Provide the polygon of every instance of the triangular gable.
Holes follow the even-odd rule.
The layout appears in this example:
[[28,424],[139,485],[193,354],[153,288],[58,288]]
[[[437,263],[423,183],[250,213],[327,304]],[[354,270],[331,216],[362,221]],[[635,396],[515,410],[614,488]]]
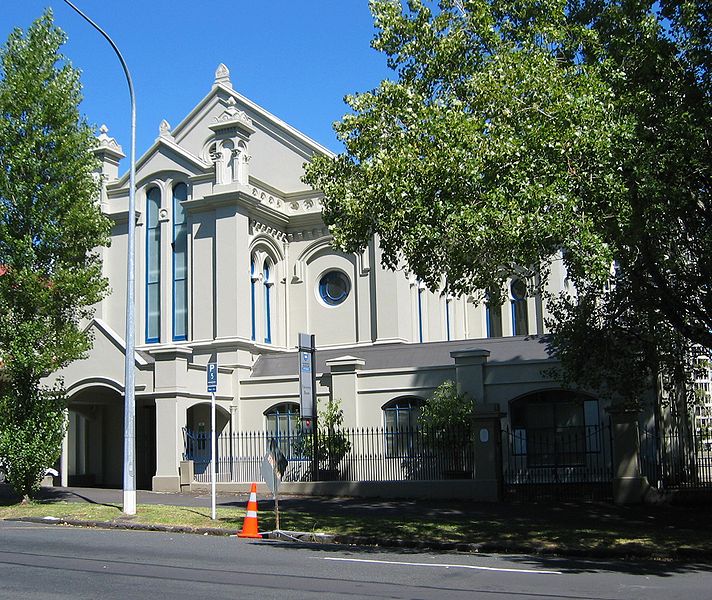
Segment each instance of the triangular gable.
[[173,135],[177,140],[181,140],[187,130],[191,128],[195,121],[208,112],[210,107],[219,101],[220,92],[227,96],[232,96],[241,108],[247,108],[252,113],[265,122],[279,129],[316,153],[333,156],[333,152],[279,118],[222,82],[213,86],[211,90],[181,122],[172,131]]
[[[229,80],[229,72],[222,64],[216,73],[216,79],[211,89],[184,119],[173,130],[166,121],[161,123],[159,139],[137,160],[137,182],[141,182],[141,172],[151,163],[150,174],[154,175],[165,168],[154,169],[153,161],[158,152],[175,161],[176,165],[193,174],[209,173],[213,166],[205,157],[205,144],[212,137],[211,127],[230,102],[234,103],[236,109],[246,114],[260,132],[252,137],[259,137],[264,143],[260,143],[261,154],[278,155],[281,151],[276,148],[278,144],[294,157],[290,162],[283,156],[279,159],[281,168],[290,169],[288,176],[266,182],[286,194],[302,191],[300,167],[315,154],[334,156],[328,149],[234,90]],[[116,182],[110,185],[113,190],[124,188],[128,185],[128,171]],[[260,180],[271,179],[265,175],[274,172],[272,168],[265,168],[261,174],[256,170],[250,174]],[[257,164],[260,157],[251,152]],[[266,140],[271,140],[266,147]]]
[[[154,143],[142,156],[136,165],[136,181],[141,182],[142,172],[147,172],[153,177],[157,171],[175,170],[180,171],[187,171],[191,176],[205,173],[212,169],[212,165],[203,161],[198,157],[187,151],[168,137],[158,137]],[[151,164],[159,155],[168,160],[171,166],[164,165],[162,169],[155,169]],[[127,171],[119,180],[112,184],[112,188],[120,188],[128,186],[129,173]]]
[[[84,382],[100,381],[110,382],[118,389],[123,389],[126,345],[123,339],[101,319],[95,318],[84,329],[93,335],[93,345],[86,358],[75,361],[57,373],[57,377],[63,377],[65,387],[69,392]],[[134,352],[136,369],[148,368],[153,359],[139,352]]]

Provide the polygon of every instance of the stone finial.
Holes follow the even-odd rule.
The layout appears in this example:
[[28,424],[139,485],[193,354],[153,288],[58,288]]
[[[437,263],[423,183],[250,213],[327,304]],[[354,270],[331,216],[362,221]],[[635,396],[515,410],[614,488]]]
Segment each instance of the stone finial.
[[121,159],[124,155],[122,149],[116,140],[108,135],[108,127],[103,123],[100,128],[100,133],[97,137],[97,145],[96,150],[103,150],[116,155]]
[[227,106],[226,112],[231,115],[236,115],[238,111],[236,107],[236,100],[231,95],[228,99],[227,103],[228,107]]
[[232,89],[232,85],[230,79],[230,73],[228,69],[225,64],[221,63],[216,70],[214,84],[217,85],[221,84]]
[[171,132],[171,127],[168,121],[164,119],[160,122],[159,129],[159,133],[160,137],[172,137]]

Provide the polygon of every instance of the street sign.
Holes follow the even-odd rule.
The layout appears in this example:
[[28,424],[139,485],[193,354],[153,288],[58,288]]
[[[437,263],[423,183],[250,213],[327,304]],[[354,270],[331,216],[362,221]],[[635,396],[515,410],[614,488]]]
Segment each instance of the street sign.
[[207,391],[213,393],[217,391],[217,376],[218,374],[217,363],[212,362],[207,364]]
[[262,478],[274,496],[275,512],[276,531],[280,531],[279,499],[278,490],[288,464],[287,458],[279,448],[275,438],[270,438],[270,448],[265,456],[261,465],[261,472]]
[[299,333],[299,340],[298,362],[300,389],[300,414],[302,419],[310,419],[314,417],[314,346],[313,336],[307,334]]
[[266,454],[261,465],[261,477],[275,497],[278,493],[279,487],[287,467],[288,461],[286,457],[277,445],[275,439],[270,439],[270,449]]

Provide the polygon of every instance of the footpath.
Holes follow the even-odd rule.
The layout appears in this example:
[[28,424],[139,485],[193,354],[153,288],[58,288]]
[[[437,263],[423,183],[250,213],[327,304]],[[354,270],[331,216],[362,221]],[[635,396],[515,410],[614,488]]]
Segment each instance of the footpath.
[[[621,559],[632,558],[712,563],[712,510],[708,503],[691,506],[618,506],[601,502],[525,502],[477,503],[434,501],[280,496],[279,505],[284,525],[290,515],[299,515],[302,522],[313,522],[320,530],[267,532],[266,538],[308,542],[408,548],[438,551],[456,551],[498,553],[548,554],[564,556]],[[122,505],[123,490],[90,488],[43,488],[38,498],[41,503],[67,502],[109,506]],[[112,527],[221,535],[236,535],[236,529],[207,526],[196,527],[133,522],[129,519],[96,521],[68,518],[51,521],[83,526]],[[162,493],[137,491],[138,507],[155,505],[209,509],[211,502],[209,493]],[[218,508],[244,510],[250,494],[220,494],[216,497]],[[258,495],[260,524],[274,525],[272,497]],[[9,503],[8,492],[0,487],[0,505]],[[34,517],[25,520],[49,522]]]

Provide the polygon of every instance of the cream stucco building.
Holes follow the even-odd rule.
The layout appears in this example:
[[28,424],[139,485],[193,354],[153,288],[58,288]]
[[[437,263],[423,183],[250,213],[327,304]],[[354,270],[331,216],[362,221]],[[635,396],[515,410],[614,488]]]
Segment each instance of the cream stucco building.
[[[454,298],[426,288],[405,271],[384,270],[377,242],[355,255],[334,251],[320,213],[320,194],[302,183],[303,165],[315,155],[329,151],[234,90],[227,67],[219,66],[211,90],[178,126],[161,123],[156,141],[137,162],[136,372],[138,487],[166,491],[180,488],[179,466],[184,454],[183,428],[200,431],[210,424],[206,363],[218,362],[218,429],[222,432],[268,429],[293,418],[298,407],[297,338],[301,331],[317,336],[317,391],[319,398],[336,397],[342,402],[346,426],[379,426],[405,418],[441,383],[450,378],[479,402],[501,412],[502,424],[521,430],[531,427],[589,426],[599,421],[603,410],[596,399],[564,392],[542,372],[553,364],[541,339],[547,309],[541,298],[528,296],[524,283],[515,277],[507,283],[508,301],[501,307],[489,307],[473,297]],[[62,372],[70,399],[70,423],[62,458],[62,483],[121,486],[123,429],[123,393],[128,177],[118,175],[122,149],[103,127],[97,149],[103,182],[101,209],[113,220],[112,245],[103,251],[104,269],[113,291],[98,307],[89,325],[95,344],[87,359],[72,364]],[[554,265],[551,286],[566,287],[565,273]]]

